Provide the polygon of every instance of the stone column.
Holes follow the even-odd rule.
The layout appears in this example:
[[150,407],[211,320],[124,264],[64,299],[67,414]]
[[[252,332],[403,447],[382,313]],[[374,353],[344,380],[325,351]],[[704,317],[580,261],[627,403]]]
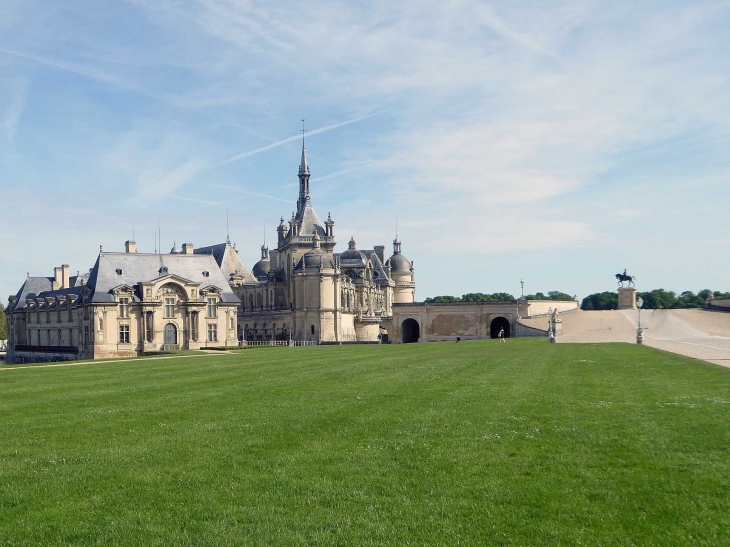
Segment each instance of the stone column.
[[618,309],[637,309],[636,302],[636,289],[632,287],[626,288],[618,288]]

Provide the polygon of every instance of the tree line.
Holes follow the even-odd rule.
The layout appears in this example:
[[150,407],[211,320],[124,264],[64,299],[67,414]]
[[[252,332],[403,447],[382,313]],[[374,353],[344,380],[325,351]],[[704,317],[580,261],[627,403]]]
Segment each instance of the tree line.
[[[490,302],[513,301],[517,299],[511,294],[503,292],[489,294],[481,293],[469,293],[465,294],[460,297],[454,296],[442,296],[430,297],[425,299],[425,303],[442,303],[465,302]],[[556,291],[551,291],[546,294],[539,292],[525,296],[526,300],[573,300],[573,297],[564,292]]]
[[[637,298],[642,297],[644,309],[700,309],[705,307],[708,299],[712,293],[716,299],[730,298],[730,292],[712,291],[708,289],[703,289],[696,294],[691,291],[685,291],[679,294],[662,289],[657,289],[647,292],[637,292]],[[583,299],[581,306],[582,310],[614,310],[618,308],[618,294],[614,291],[591,294]]]

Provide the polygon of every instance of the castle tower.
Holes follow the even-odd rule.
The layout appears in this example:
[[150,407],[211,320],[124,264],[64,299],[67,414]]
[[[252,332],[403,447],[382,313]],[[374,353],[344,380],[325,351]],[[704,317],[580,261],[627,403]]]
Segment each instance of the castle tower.
[[293,282],[293,308],[294,314],[293,329],[295,339],[317,341],[339,341],[341,334],[339,272],[332,257],[321,246],[321,238],[315,230],[311,238],[311,249],[299,259],[294,269]]
[[393,254],[388,260],[387,264],[390,268],[391,276],[395,284],[393,292],[393,299],[394,303],[411,303],[415,301],[415,291],[414,270],[413,263],[408,260],[401,252],[401,243],[396,234],[393,244],[394,249]]

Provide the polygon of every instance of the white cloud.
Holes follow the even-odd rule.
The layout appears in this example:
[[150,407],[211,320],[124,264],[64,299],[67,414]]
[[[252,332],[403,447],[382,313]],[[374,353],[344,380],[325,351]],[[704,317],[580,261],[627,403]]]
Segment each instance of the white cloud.
[[26,106],[28,83],[27,81],[15,78],[9,80],[7,84],[8,94],[7,108],[3,117],[0,121],[0,130],[5,136],[10,145],[14,145],[15,137],[18,125]]

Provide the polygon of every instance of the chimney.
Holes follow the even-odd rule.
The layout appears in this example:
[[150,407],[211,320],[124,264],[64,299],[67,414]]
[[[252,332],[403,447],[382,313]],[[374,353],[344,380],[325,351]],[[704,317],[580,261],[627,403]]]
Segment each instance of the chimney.
[[125,243],[125,249],[126,253],[136,253],[137,249],[136,242],[127,240]]
[[62,268],[60,267],[54,267],[54,280],[52,286],[52,290],[58,290],[61,288],[62,284]]
[[69,265],[64,263],[61,267],[61,277],[62,289],[66,289],[70,288],[70,278]]
[[183,245],[183,249],[182,254],[186,254],[186,255],[190,254],[194,254],[194,247],[192,243],[184,243]]
[[384,264],[385,262],[384,256],[384,252],[385,246],[381,245],[378,245],[374,246],[374,251],[375,253],[378,257],[381,263]]

